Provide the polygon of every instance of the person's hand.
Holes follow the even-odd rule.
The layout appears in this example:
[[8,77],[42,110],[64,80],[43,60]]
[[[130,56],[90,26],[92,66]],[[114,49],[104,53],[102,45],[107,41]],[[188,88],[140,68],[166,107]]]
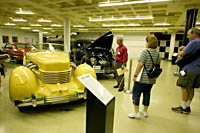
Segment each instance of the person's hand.
[[122,71],[125,67],[124,64],[122,64],[121,67]]
[[181,46],[180,48],[179,46],[179,51],[182,51],[185,47],[186,46]]
[[135,77],[134,76],[133,81],[136,82],[137,77]]
[[116,62],[113,62],[114,69],[116,66]]

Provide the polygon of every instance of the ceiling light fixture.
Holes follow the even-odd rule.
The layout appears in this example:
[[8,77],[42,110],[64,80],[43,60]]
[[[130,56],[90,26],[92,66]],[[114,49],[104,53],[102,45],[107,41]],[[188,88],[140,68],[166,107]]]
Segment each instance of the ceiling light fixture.
[[21,29],[31,29],[28,27],[21,27]]
[[93,22],[100,21],[114,21],[127,20],[136,20],[149,19],[153,19],[153,17],[151,16],[139,16],[137,17],[128,17],[114,18],[115,17],[109,18],[103,18],[101,17],[96,19],[92,19],[90,16],[89,21]]
[[84,31],[88,31],[88,29],[80,29],[78,30]]
[[42,28],[45,30],[52,30],[52,28]]
[[149,3],[156,2],[160,2],[173,1],[171,0],[144,0],[140,1],[132,1],[118,2],[109,2],[109,1],[106,3],[102,3],[98,4],[99,7],[112,6],[116,6],[125,5],[134,4]]
[[19,22],[26,22],[28,20],[22,19],[13,19],[12,17],[12,21]]
[[47,20],[46,18],[46,20],[42,18],[37,21],[39,22],[53,22],[51,20]]
[[73,25],[74,28],[81,28],[86,26],[80,25]]
[[62,27],[62,25],[57,24],[53,24],[50,26],[55,27]]
[[14,12],[17,14],[36,14],[31,11],[22,11],[22,8],[19,8],[19,11]]
[[103,27],[114,27],[127,26],[140,26],[140,24],[103,24]]
[[77,32],[72,32],[71,35],[77,35]]
[[12,26],[17,25],[13,23],[6,23],[3,25]]
[[39,32],[39,30],[31,30],[34,32]]
[[157,26],[167,26],[171,24],[168,23],[157,23],[153,25]]
[[169,29],[167,28],[157,28],[153,27],[155,28],[115,28],[111,30],[116,31],[122,31],[120,30],[125,31],[165,31]]
[[31,26],[38,27],[39,27],[43,25],[37,24],[31,24]]

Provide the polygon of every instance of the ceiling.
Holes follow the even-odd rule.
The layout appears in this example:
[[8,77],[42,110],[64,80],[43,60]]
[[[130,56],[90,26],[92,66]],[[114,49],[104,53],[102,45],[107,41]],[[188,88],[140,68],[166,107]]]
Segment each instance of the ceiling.
[[[198,12],[197,22],[200,22],[200,0],[175,0],[164,2],[157,2],[137,4],[132,4],[116,6],[100,7],[99,8],[98,4],[108,2],[130,2],[135,0],[1,0],[0,5],[0,28],[12,28],[21,29],[21,27],[27,27],[31,29],[23,29],[27,31],[34,32],[31,30],[43,30],[44,32],[48,32],[46,36],[54,35],[59,33],[63,33],[63,26],[65,18],[69,18],[71,25],[71,32],[105,32],[109,30],[124,32],[143,31],[154,31],[152,32],[161,31],[183,31],[185,26],[186,13],[188,9],[192,9],[197,8]],[[139,16],[151,16],[154,18],[148,19],[125,20],[111,21],[107,21],[93,22],[89,21],[89,18],[93,19],[97,19],[102,18],[102,19],[111,18],[134,18]],[[20,8],[24,11],[31,11],[36,14],[29,15],[21,15],[14,13]],[[15,22],[11,19],[23,19],[27,22]],[[38,22],[39,19],[47,19],[53,22]],[[155,26],[159,23],[166,23],[171,24],[166,26]],[[6,23],[13,23],[17,25],[11,26],[3,25]],[[52,24],[62,25],[62,27],[51,27]],[[39,27],[35,26],[30,26],[30,24],[38,24],[43,25]],[[103,25],[113,25],[115,26],[105,27]],[[130,25],[132,24],[136,24],[140,26]]]

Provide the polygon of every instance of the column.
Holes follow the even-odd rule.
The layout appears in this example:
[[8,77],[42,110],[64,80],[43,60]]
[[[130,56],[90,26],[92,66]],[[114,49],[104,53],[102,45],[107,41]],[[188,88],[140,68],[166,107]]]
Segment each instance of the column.
[[172,32],[171,36],[170,43],[169,53],[168,60],[172,60],[172,56],[174,52],[175,43],[176,33],[177,32]]
[[64,21],[64,51],[66,52],[70,52],[70,22],[69,18],[65,18]]
[[187,37],[187,33],[189,29],[195,27],[195,25],[198,13],[198,9],[189,9],[188,11],[187,9],[186,19],[185,32],[184,30],[183,44],[185,47],[187,45],[189,41]]
[[42,44],[43,42],[43,31],[41,29],[39,32],[39,43]]

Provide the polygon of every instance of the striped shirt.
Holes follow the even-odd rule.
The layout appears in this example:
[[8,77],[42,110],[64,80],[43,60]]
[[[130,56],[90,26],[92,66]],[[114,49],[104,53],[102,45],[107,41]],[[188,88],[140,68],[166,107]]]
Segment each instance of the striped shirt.
[[152,68],[153,64],[150,56],[148,52],[149,51],[153,59],[154,64],[160,64],[161,61],[160,58],[159,52],[156,51],[156,49],[148,48],[144,50],[143,50],[138,60],[139,62],[143,62],[145,66],[146,67],[143,70],[140,81],[139,81],[140,83],[151,84],[155,84],[156,82],[156,78],[149,78],[145,69],[146,68],[148,70],[150,70]]

